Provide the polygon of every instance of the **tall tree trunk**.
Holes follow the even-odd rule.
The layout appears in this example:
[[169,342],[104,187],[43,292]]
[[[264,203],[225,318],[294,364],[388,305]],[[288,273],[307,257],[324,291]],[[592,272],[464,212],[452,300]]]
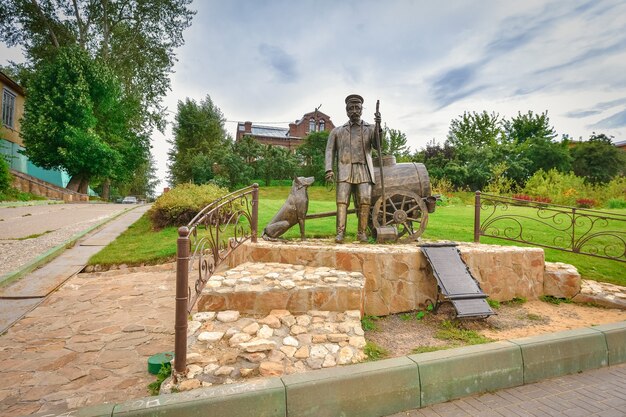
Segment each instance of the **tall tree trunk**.
[[103,11],[103,30],[102,53],[102,57],[106,63],[107,60],[108,62],[109,44],[110,29],[109,22],[108,9],[109,3],[108,5],[108,0],[104,0],[102,3]]
[[69,190],[84,194],[88,194],[89,177],[84,174],[75,174],[70,180],[70,181],[66,187]]
[[77,174],[73,176],[72,177],[66,187],[69,190],[76,192],[78,192],[80,185],[82,181],[82,174]]
[[104,181],[103,185],[101,198],[108,201],[110,197],[110,192],[111,180],[108,178]]
[[85,176],[83,176],[79,187],[78,192],[82,194],[88,194],[89,181],[89,177]]
[[45,26],[47,30],[53,45],[57,48],[61,47],[60,46],[58,40],[48,20],[47,15],[46,17],[36,0],[31,0],[32,6],[36,9],[38,14],[41,21]]

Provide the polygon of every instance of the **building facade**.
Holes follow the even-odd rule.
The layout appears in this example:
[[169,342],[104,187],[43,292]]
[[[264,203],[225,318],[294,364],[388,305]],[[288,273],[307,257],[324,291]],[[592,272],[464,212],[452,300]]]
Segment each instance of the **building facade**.
[[335,127],[329,116],[317,110],[304,114],[302,118],[290,124],[288,128],[274,127],[266,126],[255,124],[249,121],[237,123],[236,141],[246,136],[251,136],[264,145],[282,146],[294,152],[303,142],[303,138],[310,133],[318,131],[330,131]]
[[57,170],[48,170],[37,166],[30,162],[27,157],[19,152],[24,150],[23,141],[20,135],[20,120],[23,116],[25,99],[25,92],[21,86],[4,73],[0,72],[0,80],[1,100],[0,104],[2,111],[2,122],[0,126],[0,155],[6,159],[9,164],[11,169],[31,176],[60,187],[65,187],[69,181],[69,175],[63,171]]

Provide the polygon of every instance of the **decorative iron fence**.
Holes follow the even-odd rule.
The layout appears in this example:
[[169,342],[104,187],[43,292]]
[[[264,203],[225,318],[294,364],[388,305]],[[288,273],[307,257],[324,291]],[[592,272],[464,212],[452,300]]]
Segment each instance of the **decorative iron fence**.
[[477,191],[475,197],[474,242],[479,242],[481,236],[489,237],[524,243],[532,245],[619,261],[626,262],[626,215],[600,211],[518,199],[487,194]]
[[[187,320],[197,300],[209,279],[217,269],[235,249],[248,240],[256,243],[258,232],[258,183],[229,194],[213,202],[197,214],[187,225],[178,229],[176,279],[175,363],[173,375],[175,379],[186,371],[187,337]],[[190,287],[189,277],[193,272],[196,276]]]

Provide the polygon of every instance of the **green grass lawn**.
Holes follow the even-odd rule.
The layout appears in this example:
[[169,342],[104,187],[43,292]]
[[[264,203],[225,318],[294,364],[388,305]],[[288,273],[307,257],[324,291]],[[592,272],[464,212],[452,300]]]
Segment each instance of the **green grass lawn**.
[[[177,232],[173,226],[157,232],[152,230],[148,218],[144,216],[99,253],[90,259],[90,264],[123,264],[135,265],[140,263],[153,264],[175,259]],[[448,240],[469,242],[473,241],[473,223],[474,209],[472,205],[458,205],[437,208],[436,212],[429,215],[428,225],[422,238],[432,240]],[[545,249],[546,261],[569,263],[576,266],[583,277],[626,286],[626,267],[623,263],[550,249]],[[259,200],[259,234],[283,204],[290,189],[287,185],[277,187],[261,187]],[[309,187],[309,214],[335,210],[334,192],[322,187]],[[310,238],[335,236],[335,216],[306,221],[306,236]],[[348,215],[347,236],[348,242],[356,237],[356,215]],[[551,240],[552,232],[547,228],[524,226],[542,239]],[[480,243],[504,245],[525,246],[520,244],[499,239],[482,237]],[[297,224],[282,237],[289,239],[297,239],[300,235]],[[615,212],[626,214],[626,210],[615,210]]]

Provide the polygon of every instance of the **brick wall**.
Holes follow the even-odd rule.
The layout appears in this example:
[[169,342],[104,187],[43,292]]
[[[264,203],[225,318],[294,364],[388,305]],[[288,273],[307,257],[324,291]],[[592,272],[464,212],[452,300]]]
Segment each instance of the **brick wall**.
[[89,201],[89,195],[79,193],[63,188],[59,187],[23,173],[11,169],[11,173],[13,177],[13,187],[23,192],[29,192],[35,195],[46,197],[55,200],[62,200],[66,202],[80,202]]

